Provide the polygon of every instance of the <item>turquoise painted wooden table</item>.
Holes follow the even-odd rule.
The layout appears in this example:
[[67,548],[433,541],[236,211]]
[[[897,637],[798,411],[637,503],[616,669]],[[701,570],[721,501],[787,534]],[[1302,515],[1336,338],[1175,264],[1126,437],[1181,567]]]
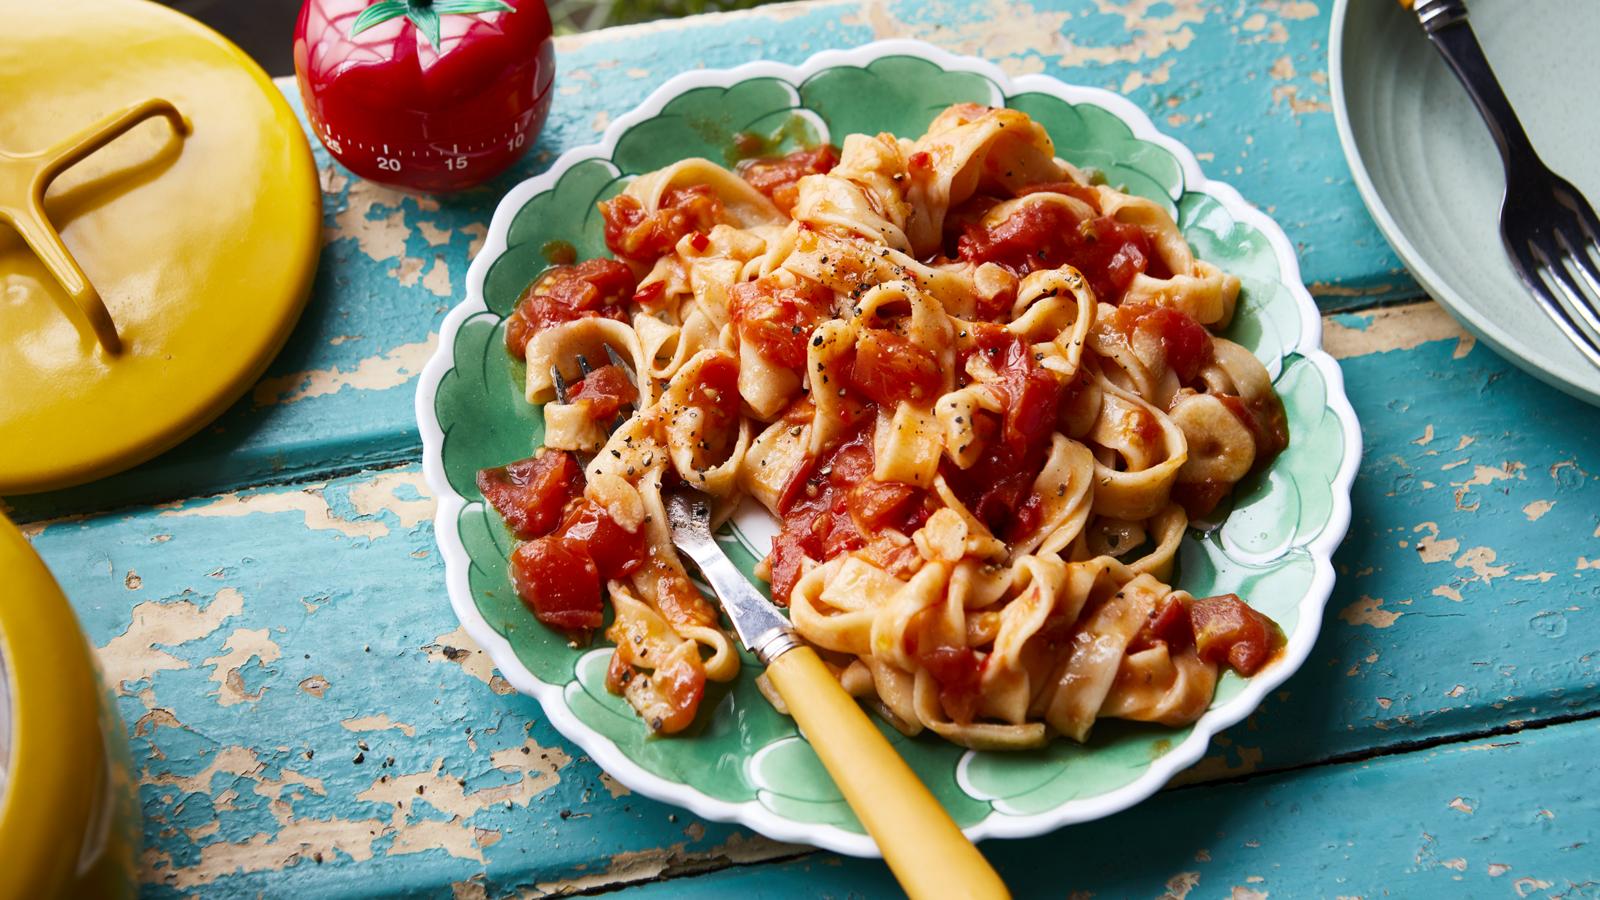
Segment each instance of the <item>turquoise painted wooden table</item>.
[[1325,70],[1328,2],[1081,1],[1046,3],[817,3],[608,31],[562,41],[560,87],[549,127],[518,173],[469,196],[436,200],[400,195],[353,178],[322,156],[327,246],[312,301],[289,346],[255,390],[202,435],[139,470],[72,492],[10,499],[10,508],[66,587],[115,688],[143,782],[146,890],[152,895],[532,895],[615,891],[702,896],[882,896],[894,889],[883,866],[782,845],[633,796],[555,734],[534,702],[514,694],[457,626],[446,602],[412,415],[413,386],[501,191],[590,139],[672,73],[769,57],[788,62],[877,37],[910,36],[994,60],[1011,73],[1040,72],[1124,92],[1200,155],[1203,165],[1278,218],[1295,242],[1364,427],[1367,455],[1355,488],[1353,529],[1337,558],[1340,579],[1312,660],[1254,716],[1217,739],[1205,761],[1148,802],[1113,819],[984,848],[1021,897],[1592,896],[1600,889],[1600,778],[1591,762],[1600,720],[1600,417],[1485,351],[1415,289],[1363,211],[1336,142]]

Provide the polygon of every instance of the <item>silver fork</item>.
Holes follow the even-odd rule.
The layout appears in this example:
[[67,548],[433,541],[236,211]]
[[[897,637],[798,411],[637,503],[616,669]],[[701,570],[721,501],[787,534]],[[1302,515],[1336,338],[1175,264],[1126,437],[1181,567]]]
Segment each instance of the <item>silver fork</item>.
[[1595,366],[1600,367],[1600,266],[1592,255],[1600,256],[1600,222],[1590,204],[1569,182],[1550,170],[1539,158],[1495,76],[1470,25],[1464,0],[1418,0],[1413,7],[1424,30],[1469,94],[1489,128],[1502,157],[1506,181],[1500,224],[1502,241],[1518,275],[1557,327]]
[[[795,633],[787,618],[743,576],[717,543],[711,532],[711,498],[686,484],[674,487],[664,496],[673,543],[692,559],[710,586],[743,645],[765,665],[767,675],[843,795],[882,852],[887,863],[911,900],[951,897],[1004,900],[1010,896],[1002,880],[817,655]],[[559,402],[570,402],[571,388],[557,366],[551,366],[551,379]],[[607,358],[637,383],[633,367],[607,345]],[[584,378],[594,370],[583,354],[573,357]],[[619,428],[630,413],[625,407],[609,430]]]
[[[557,365],[552,365],[550,371],[552,383],[558,402],[565,404],[570,402],[570,387]],[[631,382],[637,385],[637,376],[632,366],[619,355],[608,343],[605,350],[610,364],[617,366],[626,374]],[[631,411],[631,405],[619,409],[618,414],[608,428],[608,432],[614,431],[626,421]],[[583,354],[576,354],[573,359],[577,364],[583,377],[588,377],[593,370],[593,366]]]

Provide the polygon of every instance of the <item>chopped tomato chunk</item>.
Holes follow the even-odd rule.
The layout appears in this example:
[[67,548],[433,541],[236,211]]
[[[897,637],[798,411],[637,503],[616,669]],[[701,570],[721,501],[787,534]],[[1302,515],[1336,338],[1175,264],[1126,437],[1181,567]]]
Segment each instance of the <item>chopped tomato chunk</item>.
[[852,516],[850,500],[853,487],[871,477],[873,464],[871,417],[864,417],[850,434],[820,457],[806,457],[790,476],[780,497],[778,511],[782,521],[780,533],[774,540],[769,560],[774,600],[785,605],[800,574],[803,557],[824,561],[845,552],[861,548],[867,543]]
[[1046,459],[1064,390],[1057,376],[1039,365],[1026,341],[997,326],[979,325],[974,327],[977,350],[999,374],[999,387],[1006,396],[1005,413],[998,418],[979,411],[974,426],[985,443],[984,453],[973,466],[960,470],[946,459],[940,470],[959,498],[993,533],[1011,541],[1028,535],[1040,525],[1043,499],[1033,493],[1033,485]]
[[500,514],[513,534],[523,540],[548,533],[560,523],[562,508],[573,498],[580,495],[583,489],[582,473],[574,458],[566,452],[547,449],[537,456],[511,463],[505,466],[480,470],[476,478],[477,484],[486,501]]
[[622,578],[636,571],[647,557],[646,545],[642,533],[629,532],[620,525],[602,508],[589,499],[581,497],[569,505],[560,532],[565,539],[582,544],[594,562],[602,579]]
[[798,193],[798,180],[812,174],[826,174],[839,162],[839,153],[830,143],[815,148],[799,150],[778,158],[752,159],[741,162],[737,168],[739,175],[752,186],[771,199],[776,206],[787,215],[791,215]]
[[1172,653],[1180,652],[1191,646],[1194,640],[1194,631],[1188,607],[1176,596],[1170,595],[1152,610],[1148,620],[1130,644],[1130,650],[1141,650],[1150,648],[1159,643],[1165,644]]
[[1196,649],[1202,659],[1216,663],[1225,663],[1244,676],[1253,675],[1265,665],[1283,643],[1282,635],[1275,623],[1246,604],[1235,593],[1193,600],[1189,607]]
[[593,370],[573,386],[568,400],[573,403],[584,401],[589,403],[588,416],[595,421],[608,422],[614,419],[622,408],[638,402],[638,389],[623,369],[615,365],[606,365]]
[[625,304],[635,291],[635,276],[626,265],[611,259],[593,259],[574,265],[555,266],[545,271],[526,291],[506,323],[506,342],[508,351],[514,358],[522,359],[529,339],[539,332],[555,325],[585,317],[604,316],[625,321]]
[[858,333],[855,348],[855,357],[850,369],[850,382],[855,389],[878,404],[888,406],[903,400],[931,403],[937,396],[943,379],[937,361],[932,354],[906,337],[885,329],[867,328]]
[[637,198],[624,194],[598,204],[603,218],[606,244],[618,257],[642,263],[650,263],[671,250],[682,237],[696,231],[709,233],[721,218],[722,202],[713,189],[703,184],[668,190],[662,195],[657,212],[648,215]]
[[1040,365],[1028,343],[1022,338],[1002,328],[991,325],[979,325],[973,329],[976,346],[999,376],[999,385],[1007,397],[1003,434],[1003,441],[1015,451],[1024,451],[1041,443],[1052,433],[1064,390],[1058,377]]
[[906,484],[894,482],[879,482],[869,477],[852,488],[847,501],[858,525],[864,532],[873,533],[907,509],[914,500],[920,499],[924,492],[920,489]]
[[793,589],[802,573],[802,566],[806,553],[800,536],[794,531],[786,527],[773,539],[769,553],[770,591],[773,601],[780,606],[788,606]]
[[738,364],[726,355],[718,355],[707,360],[700,370],[698,383],[689,395],[688,402],[700,411],[700,448],[710,458],[716,460],[724,459],[737,439],[742,398],[737,388]]
[[1072,265],[1084,275],[1099,300],[1117,305],[1135,276],[1144,273],[1163,278],[1171,275],[1140,226],[1123,223],[1110,216],[1082,219],[1061,203],[1031,203],[1023,206],[1003,221],[987,228],[977,223],[968,224],[956,245],[959,258],[972,263],[993,262],[1020,276],[1036,270]]
[[822,285],[808,283],[797,286],[780,286],[772,277],[734,285],[729,294],[729,315],[740,335],[776,365],[799,369],[805,365],[808,345],[815,327],[829,317],[833,293]]
[[599,575],[595,562],[581,542],[558,536],[548,535],[521,544],[513,553],[510,561],[512,580],[519,597],[541,623],[564,632],[579,634],[602,626],[603,612]]

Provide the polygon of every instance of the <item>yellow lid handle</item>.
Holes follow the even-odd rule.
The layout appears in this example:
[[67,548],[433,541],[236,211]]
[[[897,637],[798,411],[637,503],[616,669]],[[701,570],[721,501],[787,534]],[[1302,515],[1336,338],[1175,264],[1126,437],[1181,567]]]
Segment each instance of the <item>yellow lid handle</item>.
[[84,315],[106,353],[117,354],[122,346],[114,321],[98,293],[44,213],[43,200],[48,187],[58,175],[144,121],[154,117],[165,117],[180,137],[188,134],[188,126],[176,108],[167,100],[152,99],[106,118],[44,151],[18,156],[0,153],[0,221],[8,221],[58,281]]
[[887,864],[912,900],[927,898],[954,900],[1006,898],[1010,896],[1002,880],[857,704],[809,647],[801,646],[783,653],[768,665],[767,675],[842,793],[880,849]]

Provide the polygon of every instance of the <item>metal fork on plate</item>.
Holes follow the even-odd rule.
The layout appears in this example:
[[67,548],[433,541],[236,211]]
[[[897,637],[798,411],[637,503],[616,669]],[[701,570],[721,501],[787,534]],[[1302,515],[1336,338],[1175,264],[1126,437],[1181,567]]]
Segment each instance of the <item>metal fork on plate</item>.
[[[911,898],[966,898],[996,900],[1010,896],[1001,879],[818,656],[796,636],[787,619],[736,569],[710,532],[712,498],[686,484],[670,489],[664,497],[673,543],[693,560],[712,588],[740,640],[766,667],[767,677],[854,812],[876,842],[893,873]],[[573,392],[557,367],[552,366],[552,380],[559,402],[568,402]],[[637,383],[633,368],[608,346],[608,359]],[[593,370],[588,360],[580,354],[573,359],[585,378]],[[613,431],[626,421],[630,411],[624,407],[611,427]]]
[[1424,30],[1468,92],[1491,131],[1504,163],[1506,183],[1500,221],[1502,241],[1518,275],[1563,334],[1595,365],[1600,368],[1600,242],[1600,222],[1588,201],[1566,180],[1550,170],[1538,156],[1498,82],[1468,21],[1465,0],[1417,0],[1413,8]]

